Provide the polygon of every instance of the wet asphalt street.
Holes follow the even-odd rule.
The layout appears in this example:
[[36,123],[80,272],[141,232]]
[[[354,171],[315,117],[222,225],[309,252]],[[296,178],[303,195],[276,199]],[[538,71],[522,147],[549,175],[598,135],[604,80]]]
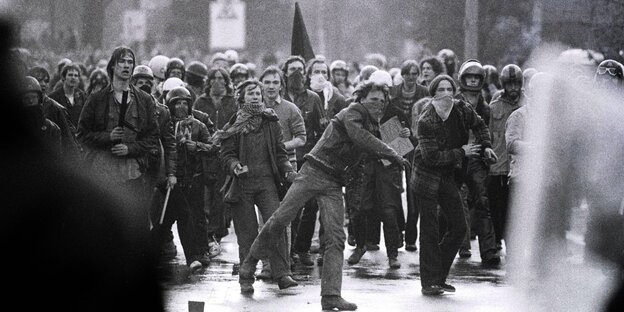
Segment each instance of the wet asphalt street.
[[[505,282],[504,257],[502,266],[495,268],[485,268],[481,266],[477,240],[472,241],[472,257],[468,259],[457,259],[452,267],[449,282],[457,287],[457,292],[439,297],[426,297],[421,294],[420,289],[418,252],[409,252],[401,248],[398,255],[402,266],[399,270],[389,269],[382,238],[379,251],[368,251],[357,265],[349,266],[346,262],[354,247],[346,245],[343,278],[343,297],[358,304],[358,311],[518,311],[518,299],[512,287]],[[175,242],[178,247],[178,257],[166,265],[171,273],[164,277],[163,284],[165,288],[165,306],[168,312],[189,311],[189,301],[203,302],[205,311],[320,311],[320,266],[307,267],[300,264],[296,265],[293,278],[299,282],[300,286],[284,290],[279,290],[276,283],[271,282],[255,281],[255,294],[248,296],[240,294],[237,275],[233,275],[233,269],[238,261],[236,239],[231,228],[230,233],[222,242],[223,253],[214,259],[209,266],[194,274],[189,274],[183,258],[181,246],[176,234]],[[315,241],[313,247],[319,244]],[[260,272],[260,265],[256,273]]]

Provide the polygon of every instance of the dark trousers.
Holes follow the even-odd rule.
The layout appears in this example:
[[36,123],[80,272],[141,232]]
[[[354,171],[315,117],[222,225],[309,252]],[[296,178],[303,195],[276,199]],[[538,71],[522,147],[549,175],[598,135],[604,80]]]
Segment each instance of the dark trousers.
[[203,203],[204,186],[200,177],[190,182],[179,181],[170,192],[164,219],[162,225],[158,224],[162,211],[166,194],[166,190],[162,182],[154,196],[152,211],[157,213],[152,215],[154,222],[156,231],[160,233],[160,243],[167,241],[172,225],[177,222],[177,228],[187,264],[189,264],[201,256],[203,252],[207,251],[208,241]]
[[225,180],[225,174],[222,169],[217,175],[216,180],[209,183],[207,183],[205,193],[205,202],[204,206],[207,223],[207,234],[210,241],[215,239],[219,240],[228,234],[229,220],[228,222],[229,217],[226,212],[227,204],[223,202],[223,195],[219,191]]
[[[454,259],[465,236],[467,231],[466,221],[458,189],[453,175],[449,174],[443,174],[440,183],[437,196],[428,196],[421,194],[416,194],[415,199],[416,206],[420,208],[420,221],[421,227],[420,244],[421,248],[420,259],[421,285],[426,286],[440,284],[445,282]],[[438,204],[440,207],[440,212],[444,217],[448,225],[447,233],[440,239],[439,234],[438,211]]]
[[385,168],[380,161],[368,162],[364,167],[363,181],[361,190],[362,194],[361,209],[355,214],[354,219],[355,224],[354,231],[357,247],[364,248],[367,240],[367,234],[368,228],[365,223],[373,216],[382,221],[388,258],[396,258],[398,254],[399,238],[399,228],[397,222],[397,211],[401,204],[401,200],[400,195],[402,191],[402,172],[400,168],[393,165]]
[[415,204],[414,194],[412,190],[411,185],[410,179],[412,170],[411,171],[411,166],[408,166],[405,171],[406,182],[407,186],[407,191],[406,195],[407,203],[407,221],[405,225],[405,244],[415,244],[418,237],[418,229],[417,225],[418,223],[419,213],[418,209]]
[[[465,184],[467,188],[466,199],[462,201],[467,205],[465,211],[468,228],[473,228],[478,238],[480,253],[481,257],[487,257],[497,252],[496,245],[496,238],[491,217],[489,199],[487,191],[488,177],[489,167],[480,159],[471,158],[468,162],[465,179]],[[464,242],[469,250],[470,247],[470,231],[468,231]]]
[[[319,208],[315,198],[305,203],[301,214],[296,236],[294,242],[294,246],[293,250],[296,252],[306,252],[310,250],[316,224]],[[324,229],[321,222],[319,232],[319,241],[321,244],[320,249],[322,254],[322,238]],[[295,230],[293,227],[293,233]]]
[[509,198],[509,194],[508,175],[492,175],[489,177],[490,181],[488,187],[488,192],[490,205],[490,209],[496,237],[497,240],[505,239]]

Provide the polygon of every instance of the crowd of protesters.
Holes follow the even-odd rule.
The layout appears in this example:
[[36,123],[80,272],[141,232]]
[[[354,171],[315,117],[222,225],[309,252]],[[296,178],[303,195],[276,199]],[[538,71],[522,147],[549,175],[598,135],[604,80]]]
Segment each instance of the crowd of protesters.
[[[176,222],[184,256],[191,271],[195,272],[221,253],[220,243],[232,221],[237,238],[240,265],[239,276],[242,293],[252,293],[255,278],[275,279],[280,289],[298,286],[291,273],[292,265],[323,266],[321,290],[323,309],[355,310],[357,306],[341,298],[344,241],[355,248],[346,263],[356,265],[367,251],[379,249],[381,223],[390,270],[401,268],[397,250],[419,251],[422,293],[429,296],[456,291],[446,280],[455,257],[471,258],[470,241],[478,238],[479,253],[485,269],[499,266],[505,254],[508,208],[515,163],[522,157],[526,113],[524,91],[539,72],[510,63],[500,69],[473,59],[460,63],[453,51],[447,49],[421,60],[405,60],[400,67],[390,69],[382,55],[376,55],[356,74],[344,59],[330,61],[322,57],[307,60],[295,55],[265,68],[239,61],[236,54],[217,53],[203,61],[186,62],[174,56],[156,55],[143,66],[131,48],[117,47],[109,58],[91,64],[88,68],[67,58],[60,59],[54,71],[21,63],[23,105],[29,108],[32,124],[48,142],[48,152],[76,168],[130,191],[141,199],[142,207],[132,207],[150,233],[150,242],[166,261],[177,254],[171,227]],[[598,66],[595,79],[596,84],[622,86],[624,66],[609,59]],[[384,138],[384,124],[394,118],[401,124],[398,137],[411,143],[411,151],[399,155]],[[320,250],[315,260],[310,246],[319,221]],[[255,275],[257,261],[263,261],[262,273]],[[407,200],[405,208],[400,196],[405,191]],[[16,51],[15,60],[20,61],[20,51]]]

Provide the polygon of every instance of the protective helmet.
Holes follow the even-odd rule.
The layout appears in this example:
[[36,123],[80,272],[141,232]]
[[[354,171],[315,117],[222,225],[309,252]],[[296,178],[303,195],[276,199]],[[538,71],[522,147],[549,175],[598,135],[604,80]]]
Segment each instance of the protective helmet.
[[168,61],[169,63],[169,58],[163,55],[158,55],[154,57],[149,61],[148,65],[151,69],[153,73],[154,76],[159,79],[164,80],[165,78],[165,74],[167,66]]
[[229,73],[230,77],[233,77],[239,75],[243,75],[247,77],[249,77],[249,69],[245,64],[239,63],[235,63],[231,68]]
[[348,66],[346,62],[342,60],[334,60],[330,65],[330,72],[332,72],[335,70],[342,70],[348,73],[349,71]]
[[189,103],[188,108],[188,114],[191,116],[192,112],[191,93],[184,87],[175,87],[168,92],[165,99],[166,104],[169,108],[173,117],[174,113],[174,106],[177,100],[186,99]]
[[499,82],[499,75],[498,71],[496,67],[488,64],[489,65],[483,65],[483,67],[485,71],[486,79],[486,83],[490,84],[491,83],[498,84]]
[[508,64],[501,70],[500,79],[500,81],[503,86],[508,83],[517,82],[519,83],[522,88],[523,82],[523,78],[522,71],[519,66],[518,66],[514,64]]
[[601,62],[598,66],[596,71],[596,75],[604,75],[608,74],[621,80],[624,78],[624,72],[623,68],[624,68],[622,64],[614,60],[609,59]]
[[164,81],[162,88],[163,93],[166,92],[168,92],[172,90],[177,87],[185,87],[185,83],[180,79],[176,77],[171,77],[173,78],[168,78],[168,79]]
[[72,63],[72,61],[71,60],[67,58],[62,58],[57,64],[57,68],[58,68],[60,72],[60,68],[61,69],[68,64]]
[[203,63],[198,61],[194,61],[190,63],[186,69],[186,73],[197,76],[205,79],[206,78],[208,73],[208,69],[206,65]]
[[218,52],[214,54],[210,61],[211,65],[214,65],[215,62],[220,60],[227,61],[227,57],[224,53],[220,52]]
[[[471,91],[479,91],[482,89],[485,82],[485,71],[483,67],[479,61],[474,59],[472,59],[464,62],[461,66],[459,72],[459,82],[461,89]],[[478,86],[471,87],[466,84],[466,79],[465,79],[467,75],[476,75],[480,77],[480,82]]]
[[523,71],[523,75],[524,83],[527,87],[529,84],[529,82],[536,73],[538,73],[538,71],[534,68],[527,68]]
[[39,82],[34,77],[30,76],[25,76],[21,82],[19,88],[20,94],[24,95],[23,94],[31,92],[35,92],[38,94],[39,98],[39,104],[41,104],[43,100],[43,96],[41,88]]
[[182,71],[182,79],[184,78],[185,72],[185,65],[183,61],[181,59],[177,58],[171,58],[166,65],[165,78],[169,78],[170,74],[173,69],[178,69]]
[[224,52],[225,58],[230,64],[234,64],[239,62],[239,56],[237,51],[231,49]]
[[369,78],[365,82],[365,84],[371,83],[376,86],[384,86],[388,88],[392,87],[393,84],[391,75],[386,71],[384,70],[377,70],[372,73]]
[[143,78],[147,78],[151,80],[153,80],[154,76],[152,71],[148,66],[144,65],[139,65],[134,68],[134,70],[132,76],[133,79]]

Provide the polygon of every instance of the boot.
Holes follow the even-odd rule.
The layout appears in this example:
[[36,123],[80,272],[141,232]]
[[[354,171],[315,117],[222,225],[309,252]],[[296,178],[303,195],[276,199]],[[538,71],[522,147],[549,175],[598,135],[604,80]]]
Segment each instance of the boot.
[[314,261],[312,260],[312,256],[309,251],[307,252],[302,252],[298,253],[300,263],[306,266],[312,266],[314,265]]
[[342,311],[353,311],[357,309],[357,305],[349,302],[345,300],[340,296],[322,296],[321,302],[323,310],[332,310],[336,309]]
[[348,258],[347,263],[351,265],[359,263],[359,262],[365,253],[367,249],[363,248],[356,247],[353,252],[351,256]]
[[280,290],[298,286],[298,284],[291,276],[285,275],[278,280],[278,286]]
[[256,268],[257,263],[259,260],[254,258],[250,256],[248,256],[239,267],[239,283],[243,284],[243,282],[253,284],[254,280],[255,280],[254,275]]

